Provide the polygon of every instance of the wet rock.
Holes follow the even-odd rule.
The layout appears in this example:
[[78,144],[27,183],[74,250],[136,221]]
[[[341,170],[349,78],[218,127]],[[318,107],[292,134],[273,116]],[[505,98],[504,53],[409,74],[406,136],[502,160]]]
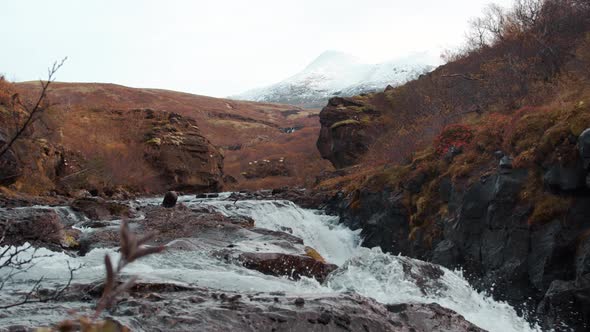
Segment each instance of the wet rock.
[[196,198],[203,199],[211,198],[215,198],[219,197],[219,194],[217,193],[201,193],[196,195]]
[[322,262],[307,256],[291,255],[279,253],[244,253],[239,255],[238,260],[247,268],[256,270],[265,274],[280,276],[287,276],[296,280],[305,277],[314,278],[320,282],[324,281],[330,272],[334,271],[338,266]]
[[[239,295],[229,292],[213,297],[208,290],[195,289],[190,292],[165,292],[160,295],[165,299],[158,301],[144,300],[144,292],[131,292],[132,298],[120,303],[117,311],[113,313],[113,319],[129,327],[150,326],[153,330],[182,331],[192,330],[229,331],[233,330],[246,331],[257,331],[296,332],[319,331],[333,332],[340,331],[425,331],[440,332],[444,331],[471,332],[483,331],[452,311],[435,304],[406,304],[397,311],[391,311],[385,306],[373,300],[351,294],[294,298],[282,295],[257,294],[244,301],[239,297],[234,301],[227,301]],[[186,313],[180,317],[177,312]]]
[[65,235],[64,228],[59,216],[55,211],[48,209],[34,209],[30,210],[25,210],[21,211],[15,210],[0,213],[0,235],[5,232],[3,245],[12,245],[19,246],[28,242],[36,247],[46,247],[56,250],[61,250]]
[[101,248],[109,248],[118,247],[120,243],[120,232],[118,227],[105,227],[92,232],[83,234],[79,241],[78,249],[78,253],[83,256],[94,249]]
[[232,193],[228,199],[229,201],[250,200],[288,200],[303,208],[316,209],[323,208],[326,201],[330,198],[329,194],[322,192],[317,192],[300,188],[295,188],[285,187],[283,188],[276,188],[272,190],[261,190],[252,192],[248,191],[241,191],[238,193]]
[[125,217],[131,217],[133,214],[129,206],[115,201],[108,201],[98,197],[86,197],[74,200],[71,204],[72,209],[82,213],[90,219],[99,220],[106,220],[117,219]]
[[[353,229],[361,229],[361,236],[363,239],[363,246],[371,248],[377,246],[384,250],[395,254],[402,253],[408,253],[411,245],[408,239],[409,235],[409,213],[403,202],[403,195],[385,190],[380,192],[361,191],[356,198],[361,206],[352,213],[344,213],[340,215],[340,222]],[[350,206],[351,202],[346,200],[338,200],[339,206],[329,208],[338,211],[350,211]]]
[[84,222],[79,225],[80,227],[87,228],[102,228],[110,226],[112,226],[111,222],[105,221],[92,220],[90,221]]
[[162,201],[162,206],[166,208],[171,208],[175,206],[177,202],[178,196],[178,195],[176,192],[172,191],[168,191],[164,196],[163,203]]
[[545,328],[550,329],[561,326],[567,327],[575,331],[587,331],[590,326],[589,322],[590,312],[590,273],[574,281],[568,281],[556,280],[552,282],[543,299],[539,304],[537,311],[539,313]]
[[458,263],[460,256],[459,250],[452,241],[448,240],[443,240],[436,245],[432,254],[432,260],[444,266],[451,268],[455,268],[459,267]]
[[[357,331],[444,332],[452,331],[461,332],[484,332],[481,329],[465,320],[461,315],[435,304],[412,304],[384,305],[373,300],[356,294],[287,296],[283,292],[267,293],[245,293],[227,292],[219,293],[208,289],[168,284],[139,282],[122,297],[115,310],[109,311],[109,318],[119,326],[124,326],[132,330],[140,330],[147,326],[151,330],[160,331],[244,331],[249,332],[262,331],[295,332],[321,331],[330,332]],[[84,302],[95,301],[100,297],[102,289],[101,284],[74,285],[62,296],[61,300]],[[33,304],[20,309],[19,315],[30,315],[45,311],[48,304]],[[50,309],[52,317],[70,317],[68,306],[55,306]],[[84,306],[77,309],[79,314],[92,314],[92,307]],[[20,325],[27,330],[33,329],[15,318],[13,325]]]
[[578,147],[580,155],[583,161],[583,167],[587,170],[590,164],[590,128],[588,128],[581,133],[578,139]]
[[501,157],[499,164],[499,168],[505,170],[514,168],[513,167],[513,161],[511,157],[504,155],[505,156]]
[[551,189],[559,191],[574,191],[586,187],[586,177],[587,175],[582,162],[579,160],[569,165],[553,164],[544,175],[543,179],[545,186]]

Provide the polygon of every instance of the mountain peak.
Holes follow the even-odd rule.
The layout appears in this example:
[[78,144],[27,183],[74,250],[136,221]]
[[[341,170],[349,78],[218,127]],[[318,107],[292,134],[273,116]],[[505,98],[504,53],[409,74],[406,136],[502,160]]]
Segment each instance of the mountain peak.
[[305,70],[311,70],[319,68],[337,66],[344,66],[357,64],[361,63],[360,59],[354,56],[340,51],[332,50],[327,50],[322,53],[305,68]]
[[378,64],[371,64],[363,63],[358,57],[339,51],[329,50],[323,52],[302,71],[286,79],[267,87],[250,90],[242,94],[231,97],[236,99],[266,102],[274,102],[316,108],[324,106],[330,97],[337,96],[351,96],[366,92],[372,92],[382,90],[388,85],[397,86],[403,84],[435,68],[430,61],[424,61],[423,56],[412,55],[402,59],[390,61]]

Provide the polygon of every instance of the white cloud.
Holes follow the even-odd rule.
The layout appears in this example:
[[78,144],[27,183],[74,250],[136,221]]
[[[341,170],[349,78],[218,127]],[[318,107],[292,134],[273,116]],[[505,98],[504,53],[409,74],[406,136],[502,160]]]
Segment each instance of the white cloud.
[[[334,49],[353,54],[371,62],[379,62],[413,52],[426,50],[437,52],[443,47],[451,47],[461,42],[469,18],[479,14],[488,0],[441,1],[437,0],[366,0],[362,1],[328,0],[273,1],[269,0],[181,1],[100,0],[88,1],[64,0],[1,1],[0,8],[0,29],[3,33],[0,70],[10,78],[29,80],[41,78],[52,61],[69,55],[69,61],[58,74],[58,79],[64,81],[109,82],[138,87],[155,87],[216,96],[227,96],[255,87],[270,84],[296,73],[324,50]],[[508,5],[511,0],[501,0],[499,4]]]

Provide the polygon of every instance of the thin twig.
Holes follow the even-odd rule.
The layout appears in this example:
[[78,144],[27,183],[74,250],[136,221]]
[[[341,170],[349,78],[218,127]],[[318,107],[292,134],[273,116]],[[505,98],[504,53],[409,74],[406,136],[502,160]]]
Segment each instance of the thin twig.
[[67,56],[59,62],[56,61],[51,68],[48,69],[48,77],[47,81],[40,81],[41,85],[41,91],[39,96],[32,109],[29,109],[25,104],[21,102],[19,98],[15,99],[19,105],[25,109],[28,114],[24,123],[17,131],[13,136],[0,150],[0,159],[7,152],[18,139],[27,129],[34,119],[35,115],[43,111],[44,107],[41,106],[46,97],[48,89],[50,85],[54,80],[55,73],[61,68],[67,59]]

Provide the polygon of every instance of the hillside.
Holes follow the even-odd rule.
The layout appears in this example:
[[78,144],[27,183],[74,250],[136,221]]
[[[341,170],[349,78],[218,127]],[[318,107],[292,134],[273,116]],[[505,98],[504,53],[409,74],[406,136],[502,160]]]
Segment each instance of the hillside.
[[334,51],[325,51],[300,72],[282,81],[263,88],[254,89],[232,97],[233,99],[266,102],[286,103],[309,108],[317,108],[323,106],[329,98],[336,96],[351,96],[363,93],[381,91],[388,85],[397,86],[417,78],[433,69],[432,60],[425,54],[415,54],[402,58],[376,64],[368,64],[353,56],[345,53]]
[[546,329],[568,326],[576,331],[585,331],[590,326],[588,294],[590,275],[588,268],[590,220],[590,172],[589,166],[590,112],[590,7],[589,2],[545,0],[536,8],[523,6],[534,2],[521,1],[494,22],[504,22],[480,39],[484,41],[454,55],[449,62],[430,73],[402,86],[378,93],[348,98],[333,98],[320,114],[322,127],[317,146],[323,157],[331,161],[338,171],[324,177],[317,189],[335,193],[331,208],[347,226],[362,229],[366,247],[378,246],[385,251],[419,258],[451,268],[460,268],[478,289],[490,291],[494,297],[516,306]]
[[[312,144],[319,130],[317,111],[302,109],[287,105],[234,101],[164,90],[131,88],[110,84],[53,82],[47,98],[53,105],[36,124],[33,141],[41,141],[63,154],[80,159],[79,171],[86,169],[94,169],[96,179],[80,176],[85,180],[91,181],[90,187],[104,188],[123,185],[130,190],[160,192],[170,187],[165,179],[155,181],[149,163],[137,162],[148,158],[143,155],[145,149],[163,150],[165,140],[149,131],[159,131],[173,138],[186,133],[175,122],[175,116],[182,122],[187,121],[204,138],[219,157],[219,169],[215,185],[198,188],[191,186],[179,186],[175,189],[215,191],[219,188],[257,189],[305,183],[304,174],[317,172],[328,165],[320,161]],[[16,83],[13,88],[24,98],[33,98],[38,92],[38,82]],[[151,125],[155,128],[144,127],[144,112],[153,112],[158,120]],[[173,158],[174,162],[193,169],[194,161]],[[41,193],[23,184],[17,189]],[[267,167],[252,167],[257,165],[259,160]],[[67,180],[71,182],[75,177],[67,173]],[[52,186],[48,183],[42,186],[44,190]],[[54,174],[50,178],[61,178]],[[87,187],[88,183],[77,187]]]

